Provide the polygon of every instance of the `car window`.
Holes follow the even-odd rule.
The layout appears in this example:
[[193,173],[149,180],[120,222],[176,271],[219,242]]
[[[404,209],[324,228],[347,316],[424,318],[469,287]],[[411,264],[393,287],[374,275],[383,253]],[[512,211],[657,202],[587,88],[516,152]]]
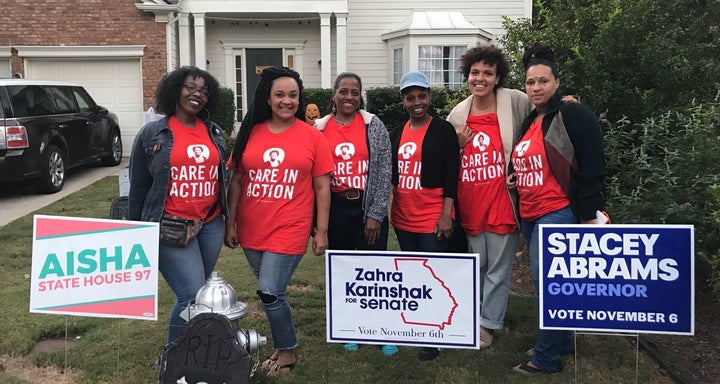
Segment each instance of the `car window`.
[[79,87],[76,87],[72,89],[73,94],[81,112],[87,112],[92,111],[96,109],[96,105],[92,98],[91,98],[83,88]]
[[54,99],[58,109],[58,113],[71,113],[79,111],[75,98],[69,88],[65,87],[49,87],[49,90]]
[[15,117],[35,116],[50,115],[58,112],[55,102],[43,87],[35,85],[8,86],[8,89],[13,107]]

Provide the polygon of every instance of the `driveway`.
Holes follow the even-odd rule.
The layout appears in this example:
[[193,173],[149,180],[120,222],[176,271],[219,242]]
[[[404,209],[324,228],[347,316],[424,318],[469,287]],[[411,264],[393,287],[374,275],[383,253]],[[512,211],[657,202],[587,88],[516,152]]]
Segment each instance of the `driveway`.
[[68,171],[66,182],[62,190],[54,194],[41,194],[36,192],[31,182],[0,184],[0,227],[48,205],[89,185],[107,176],[119,176],[121,172],[128,168],[129,159],[125,157],[119,166],[107,167],[91,164]]

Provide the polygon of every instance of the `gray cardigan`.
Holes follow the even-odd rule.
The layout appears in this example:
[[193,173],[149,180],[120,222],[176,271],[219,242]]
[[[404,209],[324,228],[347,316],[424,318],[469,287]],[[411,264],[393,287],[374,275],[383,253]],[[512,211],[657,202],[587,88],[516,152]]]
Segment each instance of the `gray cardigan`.
[[[363,199],[362,207],[365,213],[365,217],[370,217],[381,222],[386,218],[391,185],[391,168],[392,170],[390,143],[387,130],[382,121],[376,116],[364,110],[360,110],[359,112],[363,119],[366,129],[366,134],[369,156],[368,172]],[[314,126],[319,130],[323,131],[329,119],[333,118],[334,114],[329,114],[315,121]]]

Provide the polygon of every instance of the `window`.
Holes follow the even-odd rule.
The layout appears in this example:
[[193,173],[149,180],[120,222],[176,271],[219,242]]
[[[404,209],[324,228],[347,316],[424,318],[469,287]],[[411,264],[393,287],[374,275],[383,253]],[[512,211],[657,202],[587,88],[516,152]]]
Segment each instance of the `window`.
[[393,51],[393,84],[396,85],[400,83],[401,78],[403,74],[403,61],[402,57],[403,53],[403,48],[395,48]]
[[53,100],[43,87],[33,85],[27,86],[14,86],[8,87],[13,105],[14,112],[16,117],[35,116],[40,116],[53,114],[57,112],[56,106]]
[[89,112],[96,108],[96,105],[92,99],[85,91],[83,88],[73,88],[73,92],[78,105],[81,112]]
[[78,112],[76,102],[71,92],[68,88],[64,87],[50,87],[49,89],[55,100],[58,109],[58,113],[64,114],[69,113]]
[[463,85],[462,76],[458,71],[460,58],[467,48],[466,46],[448,46],[422,45],[418,47],[418,70],[426,74],[430,80],[433,86],[447,86],[451,88],[458,88]]

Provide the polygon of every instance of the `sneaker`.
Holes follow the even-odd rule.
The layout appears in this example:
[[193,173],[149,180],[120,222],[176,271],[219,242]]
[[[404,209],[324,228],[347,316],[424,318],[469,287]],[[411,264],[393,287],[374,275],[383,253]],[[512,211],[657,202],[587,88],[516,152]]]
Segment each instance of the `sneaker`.
[[438,357],[440,353],[440,349],[439,348],[429,347],[423,347],[420,352],[418,356],[419,360],[424,361],[428,361],[433,360]]
[[359,345],[355,343],[346,343],[345,345],[344,343],[344,348],[348,351],[356,351],[359,349]]
[[493,334],[481,328],[480,331],[480,341],[479,345],[480,349],[484,349],[489,347],[493,344],[494,338]]
[[394,345],[383,345],[381,349],[383,354],[386,356],[391,356],[395,355],[398,351],[398,347]]

